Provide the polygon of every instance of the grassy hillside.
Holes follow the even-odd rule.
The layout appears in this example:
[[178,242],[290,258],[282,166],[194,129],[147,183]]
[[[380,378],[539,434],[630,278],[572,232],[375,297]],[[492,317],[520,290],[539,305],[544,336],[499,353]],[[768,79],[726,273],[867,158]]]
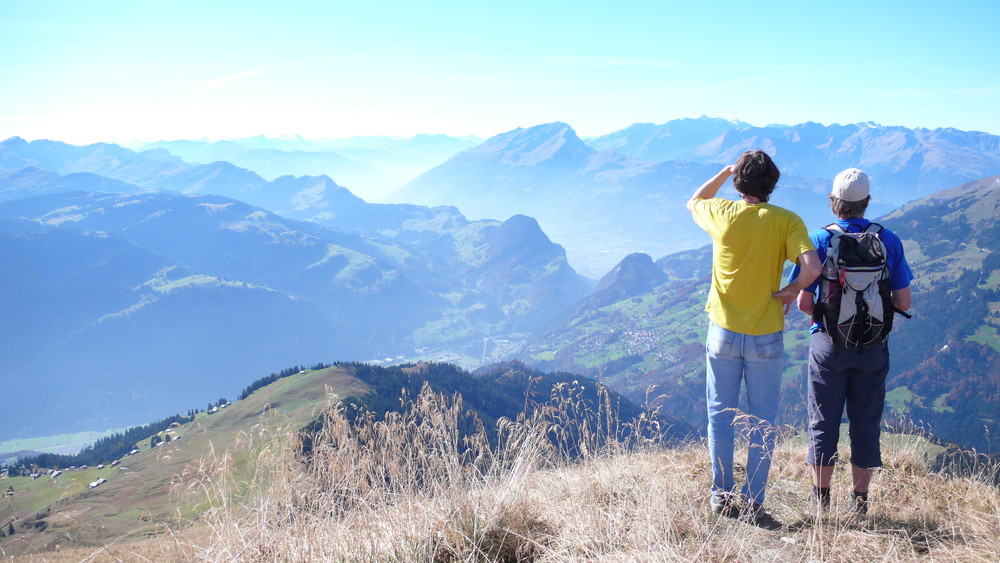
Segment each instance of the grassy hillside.
[[[211,415],[200,413],[193,422],[171,429],[172,440],[152,449],[147,439],[136,445],[141,453],[125,457],[119,466],[101,469],[68,470],[55,479],[46,475],[34,480],[29,477],[0,478],[0,488],[13,487],[14,495],[0,498],[0,522],[6,535],[9,531],[8,524],[12,522],[17,533],[0,538],[0,548],[5,554],[30,553],[51,548],[58,544],[96,545],[154,534],[196,515],[210,507],[177,496],[189,484],[184,478],[208,452],[230,453],[230,469],[237,473],[247,470],[250,452],[237,447],[242,435],[252,429],[297,428],[304,426],[325,403],[328,393],[343,397],[365,393],[368,387],[344,369],[331,368],[325,370],[307,371],[282,379]],[[107,482],[93,489],[87,486],[99,477],[107,478]]]
[[[834,475],[834,501],[830,510],[819,513],[808,501],[810,486],[801,435],[782,436],[777,449],[766,506],[775,521],[757,525],[713,515],[708,508],[709,460],[703,443],[668,449],[657,443],[608,444],[571,460],[547,439],[557,419],[562,429],[572,429],[572,403],[553,401],[536,416],[502,423],[500,446],[486,447],[484,439],[456,447],[462,402],[425,391],[396,416],[349,425],[345,408],[332,410],[311,459],[305,463],[296,455],[289,435],[261,429],[247,432],[234,451],[214,452],[201,459],[198,472],[181,475],[177,484],[193,499],[216,506],[188,527],[142,541],[34,554],[38,561],[123,560],[200,561],[996,561],[995,537],[1000,516],[1000,491],[993,484],[997,468],[986,466],[960,477],[932,472],[933,446],[920,436],[886,435],[885,466],[874,478],[869,515],[855,516],[848,509],[849,472],[841,467]],[[257,460],[247,471],[234,462],[241,457]]]

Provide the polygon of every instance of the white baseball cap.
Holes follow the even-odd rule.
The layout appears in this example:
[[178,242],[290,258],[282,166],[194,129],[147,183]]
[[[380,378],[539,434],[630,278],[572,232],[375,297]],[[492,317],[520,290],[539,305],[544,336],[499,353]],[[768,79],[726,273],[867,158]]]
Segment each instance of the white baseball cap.
[[869,196],[870,188],[870,184],[868,176],[862,171],[856,168],[849,168],[839,173],[836,177],[833,184],[832,195],[844,201],[854,202],[863,200]]

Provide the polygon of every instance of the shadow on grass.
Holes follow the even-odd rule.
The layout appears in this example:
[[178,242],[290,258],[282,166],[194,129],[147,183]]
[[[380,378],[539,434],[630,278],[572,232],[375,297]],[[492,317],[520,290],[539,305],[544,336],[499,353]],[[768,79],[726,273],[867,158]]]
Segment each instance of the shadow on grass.
[[833,514],[819,520],[812,514],[781,527],[783,531],[799,531],[809,527],[820,525],[845,531],[850,531],[901,539],[909,543],[917,554],[926,555],[935,547],[960,540],[961,531],[956,529],[942,529],[935,521],[919,520],[902,520],[885,516],[871,515],[866,516],[853,514],[839,517]]

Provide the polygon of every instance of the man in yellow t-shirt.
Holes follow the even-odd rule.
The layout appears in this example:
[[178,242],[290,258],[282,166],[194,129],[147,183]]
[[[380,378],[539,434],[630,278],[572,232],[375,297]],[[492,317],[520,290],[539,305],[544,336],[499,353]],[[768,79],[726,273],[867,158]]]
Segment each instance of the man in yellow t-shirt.
[[[713,476],[710,504],[714,513],[738,516],[755,523],[765,516],[762,509],[774,442],[774,429],[785,359],[783,340],[784,317],[801,289],[812,283],[820,273],[821,265],[803,221],[794,212],[766,203],[781,174],[767,153],[760,151],[748,151],[696,190],[687,204],[696,223],[710,234],[713,240],[713,264],[712,283],[706,307],[710,319],[706,348],[706,393],[708,416],[708,437]],[[751,421],[747,465],[747,481],[738,497],[733,475],[734,417],[742,382],[746,385],[747,403]],[[801,267],[799,276],[784,288],[778,289],[785,260],[797,263]],[[742,199],[734,201],[714,197],[730,175]]]

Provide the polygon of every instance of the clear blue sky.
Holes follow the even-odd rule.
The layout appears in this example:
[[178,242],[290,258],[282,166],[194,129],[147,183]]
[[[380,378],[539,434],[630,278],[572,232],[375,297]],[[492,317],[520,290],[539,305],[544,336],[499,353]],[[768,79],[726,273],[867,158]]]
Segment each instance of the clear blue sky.
[[565,120],[583,136],[608,133],[636,122],[662,123],[676,118],[706,115],[756,124],[818,122],[826,124],[870,121],[910,127],[944,127],[1000,133],[1000,1],[728,2],[459,1],[455,2],[190,0],[0,0],[0,139],[15,135],[80,142],[297,135],[314,138],[429,133],[488,136],[522,126]]

